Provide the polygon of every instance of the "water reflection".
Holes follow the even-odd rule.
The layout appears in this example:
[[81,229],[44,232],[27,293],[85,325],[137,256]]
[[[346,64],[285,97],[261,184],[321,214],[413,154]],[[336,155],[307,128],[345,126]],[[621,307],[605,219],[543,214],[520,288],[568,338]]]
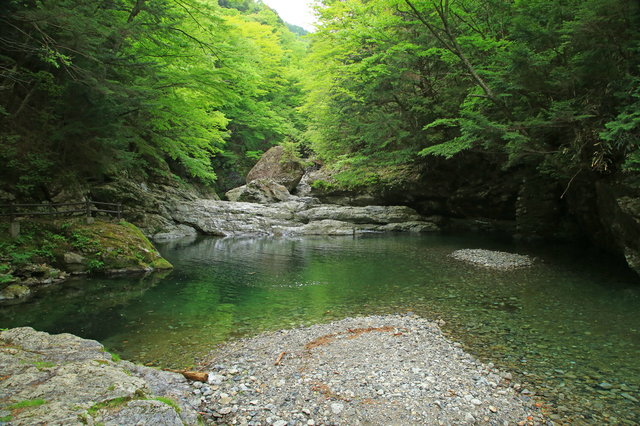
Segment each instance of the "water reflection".
[[[0,313],[3,328],[26,324],[50,332],[71,332],[84,337],[97,339],[124,358],[155,365],[182,367],[194,363],[217,343],[236,337],[273,329],[324,322],[348,316],[411,311],[431,318],[440,317],[449,323],[445,327],[473,353],[518,372],[556,409],[570,404],[573,415],[611,412],[609,420],[638,414],[636,405],[621,394],[638,398],[640,345],[639,278],[619,263],[594,252],[570,246],[519,246],[509,242],[464,236],[371,236],[363,237],[248,238],[238,239],[192,237],[157,245],[161,252],[176,268],[166,275],[112,280],[89,279],[72,281],[63,288],[46,290],[27,305],[3,308]],[[450,252],[464,248],[483,248],[532,255],[539,259],[533,268],[509,271],[494,271],[464,264],[449,257]],[[597,386],[604,380],[617,386],[606,392]]]

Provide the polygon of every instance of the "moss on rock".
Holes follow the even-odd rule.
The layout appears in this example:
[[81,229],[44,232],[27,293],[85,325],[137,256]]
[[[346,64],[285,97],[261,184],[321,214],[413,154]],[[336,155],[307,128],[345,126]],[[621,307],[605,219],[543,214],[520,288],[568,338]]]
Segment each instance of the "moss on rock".
[[54,266],[70,273],[119,272],[144,272],[171,269],[170,263],[164,260],[152,244],[135,225],[125,222],[120,223],[96,221],[88,224],[84,219],[74,219],[66,221],[21,221],[21,236],[16,241],[10,238],[7,227],[0,226],[0,260],[6,262],[1,269],[0,291],[12,282],[30,280],[28,285],[38,284],[33,280],[46,284],[65,278],[65,274],[50,268]]

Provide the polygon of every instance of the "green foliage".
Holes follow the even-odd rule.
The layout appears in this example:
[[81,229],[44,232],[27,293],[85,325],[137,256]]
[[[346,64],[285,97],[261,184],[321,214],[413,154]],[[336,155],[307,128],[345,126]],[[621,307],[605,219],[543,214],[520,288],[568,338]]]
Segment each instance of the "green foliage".
[[45,400],[41,399],[35,399],[33,400],[27,400],[11,405],[6,408],[9,410],[16,410],[26,408],[39,406],[47,403]]
[[181,409],[179,405],[172,399],[164,397],[156,397],[153,399],[164,403],[168,405],[176,410],[176,412],[180,413]]
[[310,35],[311,43],[307,66],[306,87],[308,94],[304,110],[312,120],[302,140],[338,171],[335,181],[347,185],[370,184],[384,177],[379,170],[423,161],[422,156],[438,155],[449,158],[465,150],[487,150],[509,156],[506,165],[530,164],[565,177],[573,176],[576,170],[585,169],[603,173],[640,169],[639,132],[640,6],[628,0],[553,1],[549,0],[498,2],[490,0],[435,1],[429,0],[353,0],[337,1],[323,0],[317,9],[320,19],[318,32]]
[[280,162],[283,163],[296,161],[300,161],[300,149],[298,144],[287,138],[284,142],[280,143],[284,150]]
[[95,245],[95,241],[92,239],[91,234],[86,230],[82,229],[78,229],[71,232],[71,245],[75,248],[81,250],[85,250],[91,246]]
[[87,266],[87,272],[93,272],[102,270],[104,267],[104,262],[98,259],[89,259]]
[[215,167],[224,170],[233,167],[224,160],[231,154],[244,161],[244,152],[268,149],[282,140],[284,135],[300,133],[305,125],[297,110],[302,98],[297,82],[300,60],[307,48],[266,5],[249,0],[221,2],[225,9],[208,0],[154,1],[119,0],[100,4],[87,0],[54,0],[46,2],[9,2],[0,17],[0,30],[5,41],[0,47],[2,90],[0,94],[0,161],[3,165],[0,180],[14,193],[41,199],[43,189],[53,182],[116,174],[125,169],[148,167],[170,158],[181,165],[186,177],[212,183],[216,178]]
[[121,397],[99,403],[94,405],[87,410],[90,416],[94,416],[99,411],[103,409],[116,408],[126,404],[134,398],[128,396],[126,397]]
[[40,370],[44,369],[45,368],[51,368],[55,366],[55,364],[50,362],[39,361],[34,363],[34,365]]

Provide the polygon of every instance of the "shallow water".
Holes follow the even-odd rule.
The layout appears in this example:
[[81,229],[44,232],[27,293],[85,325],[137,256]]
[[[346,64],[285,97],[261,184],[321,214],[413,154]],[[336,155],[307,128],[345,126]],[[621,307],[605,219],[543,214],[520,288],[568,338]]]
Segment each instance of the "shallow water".
[[[182,367],[194,365],[218,343],[236,337],[358,315],[409,312],[446,321],[445,331],[482,359],[519,373],[530,390],[542,396],[548,412],[563,420],[582,415],[584,423],[635,424],[640,415],[637,404],[619,395],[623,393],[639,400],[640,370],[640,279],[621,264],[601,254],[572,246],[519,246],[512,243],[473,236],[447,236],[375,235],[358,237],[252,238],[239,239],[191,238],[157,245],[162,254],[176,267],[167,274],[106,280],[97,278],[74,280],[42,291],[27,304],[0,308],[0,327],[30,326],[51,333],[67,332],[98,340],[123,358],[151,365]],[[539,259],[532,268],[508,271],[494,271],[467,265],[448,256],[460,248],[483,248],[532,255]],[[616,386],[608,392],[596,386],[604,380]]]

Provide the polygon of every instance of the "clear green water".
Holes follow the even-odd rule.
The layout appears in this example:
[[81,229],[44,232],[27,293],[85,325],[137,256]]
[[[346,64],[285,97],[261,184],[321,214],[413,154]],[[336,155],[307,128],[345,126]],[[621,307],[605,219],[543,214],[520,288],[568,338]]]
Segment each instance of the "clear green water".
[[[94,278],[73,280],[61,286],[45,289],[26,304],[0,308],[0,327],[30,326],[51,333],[67,332],[98,340],[125,359],[168,367],[193,366],[217,344],[228,339],[275,329],[329,321],[355,315],[411,312],[430,318],[446,320],[445,331],[482,359],[519,373],[530,389],[538,393],[562,418],[596,414],[597,423],[640,420],[638,405],[618,395],[625,390],[599,391],[597,384],[604,381],[629,387],[626,393],[640,400],[640,279],[617,262],[595,252],[571,246],[521,246],[474,236],[445,236],[373,235],[364,237],[223,239],[200,237],[157,245],[160,251],[176,268],[167,274],[133,278],[105,279]],[[449,253],[462,248],[484,248],[532,255],[540,259],[534,268],[503,272],[480,269],[449,258]]]

